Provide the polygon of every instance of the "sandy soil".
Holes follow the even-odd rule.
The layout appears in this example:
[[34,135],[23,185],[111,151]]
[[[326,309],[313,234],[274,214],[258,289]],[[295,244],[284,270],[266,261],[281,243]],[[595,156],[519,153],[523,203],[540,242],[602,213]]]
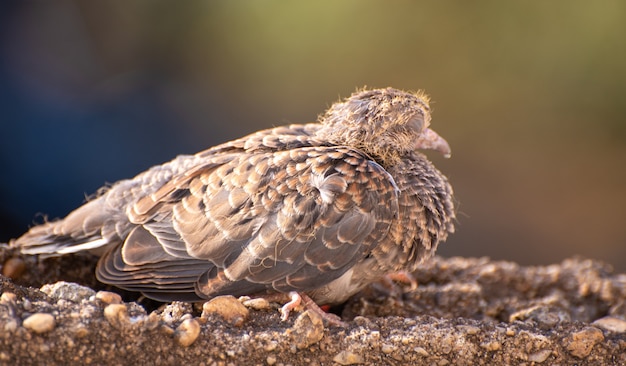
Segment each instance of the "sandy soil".
[[383,283],[373,284],[342,306],[330,309],[348,323],[346,327],[329,326],[316,314],[309,311],[294,312],[287,321],[281,321],[277,304],[255,299],[218,298],[206,304],[156,303],[97,283],[93,275],[94,260],[76,256],[40,260],[17,256],[4,246],[0,246],[0,263],[3,275],[0,281],[0,364],[23,365],[40,364],[229,365],[348,365],[352,364],[481,365],[508,364],[514,365],[553,364],[626,365],[626,274],[615,274],[608,265],[592,260],[573,258],[551,266],[525,267],[513,263],[479,258],[434,258],[414,273],[419,285],[415,290],[400,283],[392,288]]

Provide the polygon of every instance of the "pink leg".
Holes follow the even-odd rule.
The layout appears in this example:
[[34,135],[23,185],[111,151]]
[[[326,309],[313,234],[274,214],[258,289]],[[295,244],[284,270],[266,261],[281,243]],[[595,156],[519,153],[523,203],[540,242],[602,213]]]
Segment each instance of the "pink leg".
[[289,293],[291,300],[282,306],[280,310],[281,314],[281,319],[282,321],[286,321],[288,319],[290,312],[300,305],[302,301],[302,297],[297,292],[293,291]]
[[395,281],[406,285],[410,285],[410,291],[414,291],[418,286],[417,280],[413,276],[411,273],[404,271],[399,271],[401,272],[392,273],[385,276],[385,279],[389,282],[390,287],[394,287],[393,281]]
[[322,317],[322,319],[327,321],[331,325],[342,327],[347,327],[348,324],[342,321],[340,317],[334,314],[328,313],[324,311],[307,295],[303,293],[293,291],[289,293],[291,300],[282,307],[280,311],[282,315],[280,319],[284,321],[288,319],[289,313],[301,304],[308,310],[316,313]]

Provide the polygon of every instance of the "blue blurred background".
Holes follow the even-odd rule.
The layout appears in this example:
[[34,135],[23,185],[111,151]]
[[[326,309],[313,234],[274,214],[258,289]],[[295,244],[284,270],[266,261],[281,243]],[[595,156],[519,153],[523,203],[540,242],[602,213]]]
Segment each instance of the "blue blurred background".
[[331,103],[363,86],[427,90],[434,102],[433,128],[448,140],[454,152],[451,160],[427,153],[453,183],[459,202],[458,230],[440,250],[441,255],[486,256],[529,264],[550,264],[576,254],[606,260],[622,271],[626,266],[626,1],[564,1],[542,2],[510,1],[325,1],[305,2],[271,1],[53,1],[2,1],[0,14],[0,242],[19,235],[44,215],[52,218],[64,216],[105,183],[129,177],[183,153],[192,153],[260,129],[288,123],[313,121]]

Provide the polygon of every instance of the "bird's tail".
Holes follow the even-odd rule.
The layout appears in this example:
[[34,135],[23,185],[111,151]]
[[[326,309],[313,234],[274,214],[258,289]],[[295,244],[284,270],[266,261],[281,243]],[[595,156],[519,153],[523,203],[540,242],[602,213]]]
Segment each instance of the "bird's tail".
[[33,227],[22,236],[10,242],[10,246],[18,248],[22,253],[31,255],[38,254],[49,256],[54,256],[83,251],[89,251],[98,249],[110,243],[110,239],[115,232],[115,226],[111,221],[110,213],[106,209],[104,200],[100,197],[89,202],[75,210],[62,220],[48,222]]

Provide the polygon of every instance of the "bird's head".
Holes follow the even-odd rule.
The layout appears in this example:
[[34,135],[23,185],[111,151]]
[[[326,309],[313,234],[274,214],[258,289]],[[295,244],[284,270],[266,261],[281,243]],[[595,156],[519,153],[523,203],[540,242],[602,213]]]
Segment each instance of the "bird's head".
[[431,117],[428,96],[422,92],[411,93],[391,88],[383,89],[361,90],[354,93],[346,99],[332,105],[319,119],[324,127],[318,132],[319,136],[336,144],[354,147],[359,149],[378,160],[385,165],[394,163],[394,161],[417,149],[431,149],[441,152],[446,157],[450,156],[451,151],[447,142],[435,132],[429,128]]

